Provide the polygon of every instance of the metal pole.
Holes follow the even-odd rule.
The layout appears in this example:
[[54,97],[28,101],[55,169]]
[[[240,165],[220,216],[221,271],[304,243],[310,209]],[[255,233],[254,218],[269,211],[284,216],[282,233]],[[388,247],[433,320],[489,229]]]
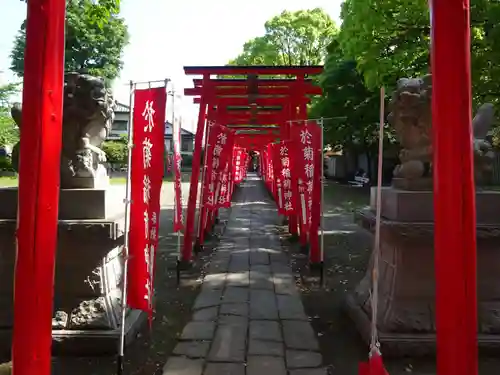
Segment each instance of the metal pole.
[[[180,156],[180,144],[181,140],[180,137],[181,131],[179,128],[177,132],[175,124],[175,99],[176,93],[172,82],[172,88],[170,94],[172,97],[172,118],[171,122],[172,126],[173,157],[172,161],[176,164],[171,165],[173,166],[174,184],[174,196],[177,200],[176,193],[176,170],[177,166],[176,155],[177,157],[176,148],[176,139],[179,154]],[[179,229],[176,234],[177,240],[177,253],[176,270],[176,274],[177,284],[181,283],[180,282],[180,276],[181,246],[181,234]],[[177,205],[174,200],[174,222],[175,220],[175,216],[178,215],[177,210]],[[182,210],[182,200],[180,209]],[[181,187],[182,190],[182,184]]]
[[325,278],[324,263],[324,158],[323,154],[324,146],[324,119],[320,118],[319,122],[321,129],[321,139],[320,143],[321,147],[320,151],[321,157],[321,173],[320,180],[321,186],[320,215],[321,213],[320,220],[320,254],[321,268],[320,273],[321,271],[320,279],[321,285],[324,285]]
[[[134,82],[135,86],[139,85],[148,84],[148,87],[151,88],[151,84],[160,83],[160,82],[163,83],[165,82],[165,79],[161,79],[163,80],[144,81],[140,81]],[[167,78],[166,80],[168,81],[172,81],[171,80]],[[129,84],[125,84],[123,85],[127,85]]]
[[377,326],[378,306],[378,296],[379,292],[378,288],[379,282],[379,269],[380,247],[380,235],[381,213],[381,190],[382,186],[383,152],[384,120],[385,122],[385,91],[384,87],[381,87],[380,92],[380,118],[379,131],[378,164],[377,189],[376,194],[376,211],[375,234],[375,239],[373,257],[372,286],[372,299],[371,303],[372,307],[371,326],[371,353],[379,350]]
[[[209,146],[208,141],[210,134],[211,120],[206,119],[203,126],[205,127],[206,131],[204,131],[205,135],[204,145],[203,164],[203,168],[201,172],[201,186],[199,207],[198,220],[197,236],[196,245],[197,245],[195,251],[199,252],[203,251],[203,243],[199,240],[204,236],[201,232],[205,230],[202,228],[203,220],[203,210],[204,206],[203,197],[205,193],[205,178],[206,176],[208,155],[210,144]],[[205,217],[208,217],[208,213],[205,211]],[[207,116],[209,115],[209,111],[207,108]]]
[[135,90],[135,84],[130,80],[130,97],[129,102],[130,106],[128,135],[128,159],[126,184],[125,211],[124,236],[124,242],[122,254],[124,263],[123,264],[123,280],[121,302],[122,309],[121,314],[120,336],[117,363],[117,374],[122,375],[124,371],[124,357],[125,335],[125,326],[127,303],[128,268],[129,248],[128,250],[129,242],[130,217],[131,191],[131,172],[133,141],[133,97]]
[[[172,130],[173,134],[172,139],[174,143],[174,162],[175,160],[175,141],[174,134],[177,139],[178,149],[180,155],[181,139],[181,130],[179,125],[179,129],[176,129],[175,122],[175,100],[176,92],[172,82],[172,92],[171,90],[172,96]],[[177,260],[180,261],[181,255],[181,235],[180,230],[177,233]],[[182,174],[180,173],[180,177],[181,190],[182,188]],[[176,190],[174,181],[174,196]],[[182,200],[181,202],[181,211],[182,209]],[[175,169],[174,172],[175,175]]]

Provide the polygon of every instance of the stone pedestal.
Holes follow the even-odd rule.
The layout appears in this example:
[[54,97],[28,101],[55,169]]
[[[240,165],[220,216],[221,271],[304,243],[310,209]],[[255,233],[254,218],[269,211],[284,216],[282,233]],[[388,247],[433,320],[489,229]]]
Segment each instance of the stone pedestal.
[[[391,188],[385,188],[382,192],[382,207],[378,320],[377,325],[384,355],[416,356],[433,354],[435,350],[435,300],[433,198],[432,192],[416,191],[411,192],[398,190]],[[500,350],[500,218],[495,211],[500,207],[500,192],[483,191],[477,193],[478,300],[479,344],[481,350],[498,354]],[[347,310],[364,339],[369,343],[371,308],[369,294],[371,287],[372,260],[371,259],[367,273],[356,289],[347,299]],[[359,225],[373,232],[375,227],[375,199],[372,199],[372,209],[356,212],[356,219]],[[377,189],[372,189],[373,197]]]
[[[116,353],[120,331],[121,303],[121,284],[123,268],[123,259],[120,252],[124,237],[124,203],[125,189],[121,186],[112,186],[105,190],[89,189],[61,190],[55,282],[53,330],[53,350],[55,354],[97,355],[105,353]],[[13,322],[12,298],[13,294],[13,276],[15,257],[15,237],[17,202],[17,188],[0,189],[0,348],[4,353],[10,350],[11,329]],[[126,328],[127,341],[132,340],[145,319],[144,315],[136,311],[129,311],[127,315]]]

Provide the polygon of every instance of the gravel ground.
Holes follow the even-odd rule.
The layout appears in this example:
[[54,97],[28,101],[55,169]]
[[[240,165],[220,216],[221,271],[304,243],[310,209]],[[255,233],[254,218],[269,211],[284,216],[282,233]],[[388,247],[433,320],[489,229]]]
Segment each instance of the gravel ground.
[[[361,341],[352,323],[341,311],[346,293],[355,287],[364,274],[373,243],[372,236],[354,225],[352,211],[369,203],[368,191],[339,185],[329,182],[325,189],[325,242],[326,288],[319,288],[319,279],[307,270],[307,260],[298,250],[297,245],[290,245],[283,235],[283,246],[290,255],[306,310],[318,335],[324,360],[331,374],[357,375],[358,362],[366,360],[368,349]],[[126,375],[160,375],[162,367],[176,343],[176,338],[189,318],[188,312],[198,291],[199,279],[209,255],[199,258],[196,265],[190,273],[184,273],[180,287],[176,285],[175,270],[176,238],[171,232],[173,184],[165,183],[163,187],[161,222],[161,244],[158,256],[158,270],[156,283],[157,301],[156,312],[152,331],[145,330],[137,341],[128,349]],[[55,359],[53,374],[64,375],[111,375],[116,373],[114,358],[104,357],[100,358],[79,358]],[[394,360],[385,358],[386,367],[391,375],[435,375],[435,363],[431,360],[405,358]],[[492,375],[500,373],[500,359],[482,358],[480,364],[480,374]],[[183,196],[187,198],[188,184],[183,184]]]
[[[319,278],[308,270],[306,257],[301,254],[297,245],[290,245],[288,241],[283,241],[284,246],[290,253],[293,266],[306,310],[318,335],[325,365],[329,366],[331,374],[358,375],[358,363],[367,359],[368,349],[361,340],[352,322],[343,312],[343,305],[347,293],[355,288],[365,273],[373,243],[373,237],[353,223],[353,210],[369,205],[369,191],[363,189],[343,186],[328,182],[325,191],[325,264],[326,268],[325,289],[319,288]],[[430,375],[436,373],[434,359],[415,359],[409,358],[395,359],[383,358],[388,372],[392,375]],[[479,373],[483,375],[496,375],[500,373],[500,360],[493,358],[481,358]]]
[[[210,252],[209,249],[197,259],[194,268],[188,272],[183,272],[180,285],[177,285],[175,268],[177,251],[177,236],[172,233],[173,203],[173,183],[165,182],[162,186],[159,248],[157,258],[157,276],[155,281],[156,297],[156,308],[152,330],[147,327],[140,333],[138,339],[127,349],[125,375],[154,375],[162,373],[162,368],[174,346],[179,335],[190,316],[189,311],[198,292],[200,274]],[[116,363],[114,357],[82,358],[69,357],[65,358],[54,358],[52,374],[63,375],[116,375]],[[183,200],[186,201],[189,193],[189,183],[183,183]],[[0,375],[10,374],[9,369],[0,366]],[[120,189],[120,185],[111,188]],[[215,244],[216,238],[211,244]]]

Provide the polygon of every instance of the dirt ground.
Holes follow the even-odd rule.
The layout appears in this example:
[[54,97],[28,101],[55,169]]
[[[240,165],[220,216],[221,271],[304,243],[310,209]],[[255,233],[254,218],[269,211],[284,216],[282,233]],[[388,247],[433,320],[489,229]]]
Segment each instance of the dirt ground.
[[[171,233],[173,209],[165,207],[161,211],[161,220],[159,249],[157,257],[157,270],[155,284],[156,296],[156,309],[151,331],[146,326],[137,339],[126,351],[125,375],[161,375],[163,367],[173,349],[182,330],[190,318],[190,310],[198,291],[200,283],[200,277],[203,273],[203,266],[208,263],[211,251],[218,240],[216,236],[208,242],[203,253],[196,257],[194,267],[189,271],[183,271],[181,275],[181,283],[177,284],[176,270],[177,248],[177,238],[175,234]],[[104,356],[102,357],[63,357],[53,358],[52,375],[116,375],[116,360],[114,356]],[[0,367],[0,375],[10,375],[9,369]],[[216,231],[221,232],[223,224],[217,226]],[[226,218],[227,212],[221,214],[221,219]],[[1,363],[8,359],[0,359]]]
[[[358,362],[366,360],[368,349],[361,341],[353,325],[342,309],[346,294],[355,287],[364,274],[373,243],[372,236],[353,223],[353,211],[369,203],[369,194],[367,190],[343,186],[329,182],[325,189],[325,243],[326,285],[324,289],[319,287],[319,278],[308,270],[306,257],[300,253],[297,245],[290,245],[284,235],[284,249],[289,252],[306,310],[318,335],[325,365],[329,366],[330,374],[357,375]],[[198,292],[200,276],[210,256],[210,249],[199,257],[193,270],[183,273],[181,284],[177,287],[175,267],[177,239],[170,233],[172,212],[169,207],[162,210],[162,227],[157,269],[163,271],[157,272],[156,289],[156,311],[151,334],[147,328],[127,351],[125,375],[161,375],[163,366],[174,347],[177,338],[190,316],[189,311]],[[116,363],[113,357],[54,359],[53,375],[116,375]],[[425,375],[436,374],[434,360],[404,358],[395,360],[386,357],[384,361],[390,375],[404,375],[408,374]],[[481,358],[479,374],[484,375],[496,375],[500,373],[500,359]],[[213,239],[211,245],[215,245],[218,239]]]
[[[353,290],[364,275],[373,244],[373,237],[353,223],[353,211],[369,204],[369,191],[362,188],[354,188],[329,182],[325,189],[325,261],[326,273],[324,289],[319,286],[319,277],[307,268],[307,257],[300,253],[298,245],[290,245],[285,236],[283,243],[290,254],[298,285],[301,290],[306,311],[310,317],[314,328],[318,335],[325,365],[329,368],[331,374],[358,375],[358,362],[367,360],[368,348],[361,340],[353,324],[343,311],[343,306],[347,292]],[[388,372],[392,375],[404,375],[408,374],[423,375],[436,374],[434,358],[422,359],[403,358],[399,359],[383,358]],[[495,375],[500,373],[500,360],[493,358],[481,358],[479,373],[483,375]]]
[[[190,311],[200,285],[199,279],[203,272],[203,265],[207,263],[211,248],[218,242],[216,236],[208,243],[204,252],[197,257],[194,267],[189,271],[183,271],[181,275],[181,283],[177,285],[176,269],[177,243],[177,236],[169,231],[171,227],[172,209],[163,208],[161,212],[161,222],[159,250],[157,257],[157,268],[155,284],[156,296],[156,308],[151,332],[147,326],[139,335],[137,340],[126,350],[125,375],[162,375],[162,369],[177,341],[178,336],[190,318]],[[72,358],[54,358],[52,374],[57,375],[116,375],[116,362],[114,357],[84,358]]]

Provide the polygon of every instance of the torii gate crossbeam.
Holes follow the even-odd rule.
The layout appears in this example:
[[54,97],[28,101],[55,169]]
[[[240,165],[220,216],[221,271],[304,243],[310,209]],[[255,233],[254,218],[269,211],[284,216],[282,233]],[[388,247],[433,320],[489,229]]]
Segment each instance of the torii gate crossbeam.
[[[286,118],[292,120],[299,118],[307,119],[306,107],[308,101],[307,95],[313,95],[318,92],[309,80],[309,76],[321,73],[323,66],[239,66],[195,67],[189,66],[184,68],[186,75],[202,75],[202,80],[194,80],[195,87],[191,89],[185,89],[185,94],[194,96],[194,102],[200,104],[200,112],[195,139],[195,145],[191,178],[191,185],[186,218],[186,230],[181,260],[181,264],[190,264],[192,254],[196,199],[198,191],[198,184],[200,172],[202,141],[205,130],[205,122],[208,110],[208,116],[213,116],[223,106],[222,112],[229,113],[229,106],[238,106],[250,112],[253,118],[250,125],[256,124],[259,111],[264,110],[264,106],[277,106],[278,112],[289,111]],[[226,79],[211,79],[211,76],[222,76],[225,75],[247,76],[246,80],[237,79],[232,82]],[[273,80],[259,80],[258,75],[270,76],[274,75],[288,78]],[[238,123],[246,122],[246,117],[238,120]],[[292,219],[291,228],[298,226]],[[293,103],[291,107],[287,107],[287,103]],[[221,91],[226,89],[225,96]],[[277,93],[284,93],[277,97]],[[267,98],[261,96],[268,94]],[[233,86],[238,88],[232,90]],[[293,86],[293,90],[289,89]]]

